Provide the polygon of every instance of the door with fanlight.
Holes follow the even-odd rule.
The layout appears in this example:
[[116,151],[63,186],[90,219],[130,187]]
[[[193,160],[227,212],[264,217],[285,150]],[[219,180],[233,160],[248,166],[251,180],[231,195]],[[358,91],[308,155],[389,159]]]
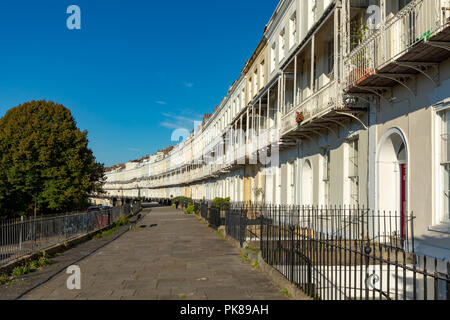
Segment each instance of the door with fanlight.
[[406,195],[407,189],[407,167],[406,163],[402,163],[401,165],[400,163],[400,194],[401,202],[400,206],[401,210],[401,234],[403,238],[406,238],[407,234],[407,193]]
[[386,218],[384,223],[380,227],[381,233],[396,235],[403,238],[407,237],[407,217],[409,208],[408,203],[408,186],[409,182],[408,173],[408,157],[406,140],[402,132],[396,128],[392,128],[385,133],[380,142],[377,159],[377,174],[378,178],[377,187],[377,208]]

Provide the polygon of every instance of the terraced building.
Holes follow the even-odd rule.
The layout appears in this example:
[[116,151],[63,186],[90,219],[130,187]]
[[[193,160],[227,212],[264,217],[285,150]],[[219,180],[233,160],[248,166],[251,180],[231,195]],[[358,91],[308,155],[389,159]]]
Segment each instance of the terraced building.
[[[220,104],[182,143],[149,157],[117,167],[108,172],[105,188],[110,199],[187,197],[209,200],[219,197],[230,197],[233,202],[262,202],[274,204],[324,206],[356,206],[396,212],[401,216],[413,211],[416,219],[417,250],[441,257],[450,257],[450,100],[450,33],[449,29],[450,5],[449,0],[323,0],[281,0],[265,28],[261,41]],[[403,233],[403,218],[398,223],[398,232]]]

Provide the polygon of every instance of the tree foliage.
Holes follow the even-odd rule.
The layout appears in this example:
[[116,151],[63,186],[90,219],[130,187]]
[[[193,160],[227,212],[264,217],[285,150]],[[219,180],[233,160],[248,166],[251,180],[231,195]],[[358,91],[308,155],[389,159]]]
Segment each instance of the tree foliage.
[[33,215],[36,206],[37,214],[43,214],[79,210],[84,208],[88,203],[88,194],[95,192],[100,192],[104,181],[104,166],[96,162],[92,152],[88,147],[87,131],[82,132],[77,128],[76,123],[69,110],[60,104],[44,101],[31,101],[10,109],[0,120],[0,218],[11,217],[24,214]]

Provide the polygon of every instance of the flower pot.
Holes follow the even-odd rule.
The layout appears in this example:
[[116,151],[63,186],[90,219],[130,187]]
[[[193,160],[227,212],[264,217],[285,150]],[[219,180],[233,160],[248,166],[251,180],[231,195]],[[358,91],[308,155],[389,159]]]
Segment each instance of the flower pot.
[[358,85],[374,74],[375,74],[376,70],[372,69],[364,68],[354,68],[350,73],[350,78],[354,85]]
[[296,123],[299,124],[303,122],[305,118],[304,117],[303,113],[297,113],[296,118]]

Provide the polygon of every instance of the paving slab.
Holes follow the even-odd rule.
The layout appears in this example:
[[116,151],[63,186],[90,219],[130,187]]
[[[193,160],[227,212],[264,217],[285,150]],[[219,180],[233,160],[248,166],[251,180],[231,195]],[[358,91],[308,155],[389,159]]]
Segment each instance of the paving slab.
[[64,271],[58,274],[44,284],[37,287],[20,298],[26,299],[89,300],[109,299],[120,300],[185,300],[248,300],[287,299],[264,273],[241,261],[238,255],[238,249],[216,235],[214,231],[198,221],[195,216],[186,216],[180,211],[165,207],[156,207],[144,213],[144,218],[137,223],[138,228],[128,231],[115,240],[97,250],[77,263],[81,271],[81,290],[68,290],[66,284],[68,276]]

